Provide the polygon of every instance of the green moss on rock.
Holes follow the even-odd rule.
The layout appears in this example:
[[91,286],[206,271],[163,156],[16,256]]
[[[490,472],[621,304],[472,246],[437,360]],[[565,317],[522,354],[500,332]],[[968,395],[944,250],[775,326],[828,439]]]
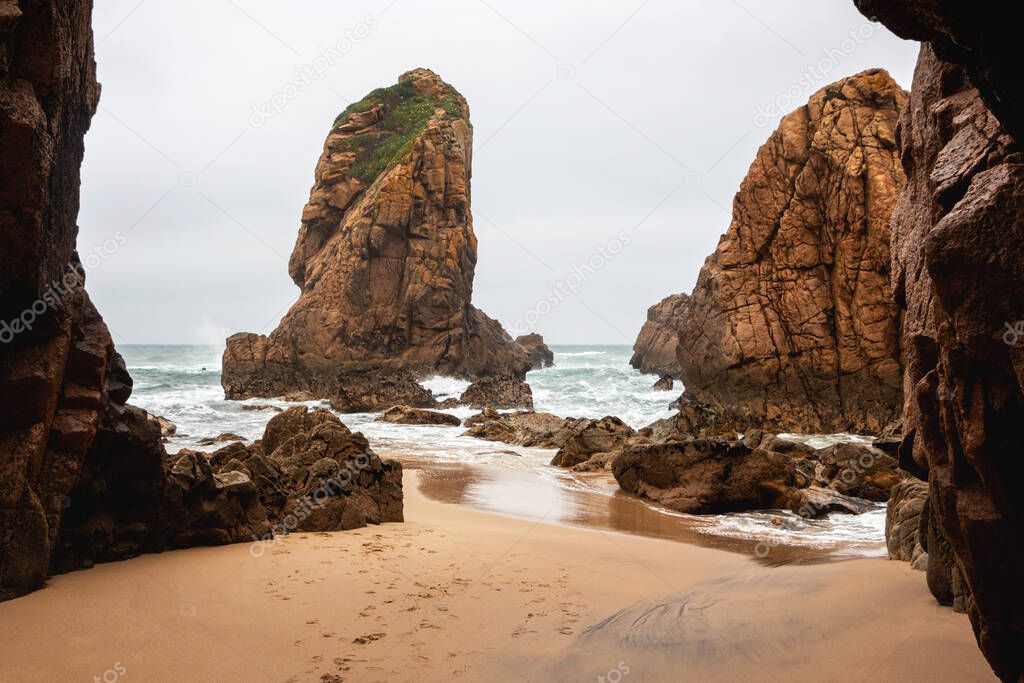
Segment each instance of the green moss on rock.
[[377,105],[383,105],[385,112],[384,118],[373,129],[335,142],[334,150],[354,152],[356,159],[348,173],[367,185],[392,167],[410,151],[415,140],[425,129],[437,110],[442,110],[444,118],[454,119],[464,117],[463,107],[458,97],[451,94],[438,97],[417,92],[410,79],[389,87],[376,89],[359,101],[348,106],[334,121],[335,128],[345,124],[353,114],[368,110]]

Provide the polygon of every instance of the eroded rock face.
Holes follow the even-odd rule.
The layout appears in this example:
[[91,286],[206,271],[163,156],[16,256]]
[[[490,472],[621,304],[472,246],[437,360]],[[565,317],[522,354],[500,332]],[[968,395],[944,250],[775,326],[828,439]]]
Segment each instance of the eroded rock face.
[[917,569],[924,570],[927,566],[927,554],[922,545],[922,511],[928,496],[928,486],[926,482],[911,478],[904,481],[893,488],[887,506],[886,527],[885,534],[889,559],[909,562]]
[[[0,358],[0,599],[38,588],[45,579],[67,501],[77,482],[110,398],[104,386],[117,360],[105,326],[83,290],[84,276],[75,249],[83,139],[98,101],[91,27],[91,2],[54,1],[0,4],[0,186]],[[113,390],[122,403],[130,392],[130,384]]]
[[550,465],[562,467],[573,467],[589,460],[597,453],[610,453],[623,445],[629,437],[634,434],[634,430],[615,416],[606,416],[598,420],[588,419],[580,421],[572,426],[573,433],[564,443],[551,461]]
[[690,296],[685,294],[675,294],[667,297],[648,309],[647,319],[642,327],[634,344],[630,365],[642,372],[677,379],[681,377],[681,372],[677,357],[678,334]]
[[1019,577],[1024,568],[1024,549],[1016,539],[1024,537],[1024,498],[1017,489],[1024,473],[1024,430],[1024,339],[1018,335],[1018,321],[1024,320],[1024,259],[1024,156],[1021,149],[1024,89],[1019,76],[1016,28],[996,6],[962,7],[954,3],[931,1],[896,2],[860,0],[857,4],[868,16],[876,16],[902,36],[924,41],[917,64],[910,100],[901,118],[898,138],[908,184],[893,214],[893,286],[897,301],[904,310],[903,335],[906,357],[904,427],[899,463],[930,483],[929,504],[941,533],[927,544],[930,557],[948,541],[955,571],[929,568],[929,587],[942,599],[955,601],[959,590],[983,652],[1001,679],[1014,682],[1024,675],[1024,588]]
[[379,365],[362,365],[352,364],[344,372],[339,374],[330,402],[331,407],[343,413],[372,412],[400,404],[418,408],[432,408],[437,403],[431,391],[420,385],[415,375],[407,369],[392,369]]
[[515,342],[526,351],[532,369],[539,369],[554,366],[554,354],[545,343],[543,338],[540,334],[534,333],[523,335],[516,338]]
[[[400,463],[390,460],[382,460],[371,450],[363,434],[351,432],[332,412],[321,409],[309,410],[304,406],[295,406],[270,419],[260,442],[247,447],[248,459],[242,462],[242,467],[254,475],[258,472],[257,483],[275,531],[322,531],[345,530],[378,523],[403,521],[402,469]],[[221,468],[221,474],[231,470],[230,461]]]
[[222,381],[228,398],[279,395],[300,389],[326,398],[336,395],[350,363],[376,362],[388,369],[404,367],[416,375],[439,374],[473,379],[494,375],[522,377],[531,365],[525,350],[514,342],[498,323],[470,305],[477,247],[470,208],[472,133],[466,100],[453,88],[427,69],[418,69],[402,75],[397,85],[376,90],[347,108],[334,122],[315,172],[315,179],[288,270],[301,291],[300,297],[269,337],[242,332],[229,338],[224,356]]
[[514,377],[487,377],[472,383],[464,392],[454,404],[480,409],[522,409],[533,410],[533,397],[531,388],[525,381]]
[[812,95],[807,105],[787,115],[758,153],[733,202],[733,220],[714,253],[705,262],[680,327],[678,354],[684,386],[694,402],[719,408],[725,424],[800,432],[879,432],[901,411],[899,313],[890,293],[889,215],[905,181],[896,150],[895,126],[906,95],[884,70],[870,70],[829,85]]

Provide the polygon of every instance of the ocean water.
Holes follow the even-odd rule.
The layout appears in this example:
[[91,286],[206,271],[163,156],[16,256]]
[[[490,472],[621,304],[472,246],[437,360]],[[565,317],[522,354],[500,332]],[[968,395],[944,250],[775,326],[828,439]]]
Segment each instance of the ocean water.
[[[689,531],[719,538],[749,541],[752,553],[762,558],[781,546],[820,549],[833,555],[884,556],[884,505],[860,516],[834,514],[823,520],[805,521],[789,512],[775,511],[695,517],[628,500],[629,505],[643,505],[642,515],[631,510],[627,526],[615,521],[605,508],[618,510],[624,503],[613,480],[605,475],[578,475],[547,465],[555,451],[517,447],[462,436],[462,427],[377,423],[375,413],[339,415],[344,423],[367,437],[373,449],[383,456],[397,458],[410,467],[447,471],[454,479],[465,478],[454,498],[442,493],[440,499],[516,516],[539,518],[543,512],[547,521],[598,525],[621,530],[645,532],[644,526],[663,528],[678,523]],[[213,450],[198,441],[229,431],[250,440],[259,439],[274,410],[245,410],[249,407],[270,405],[282,408],[297,404],[275,399],[225,400],[220,383],[221,346],[119,346],[134,380],[133,403],[176,424],[178,434],[167,443],[169,453],[184,448]],[[673,414],[668,406],[683,390],[678,381],[672,392],[651,389],[657,377],[639,373],[628,366],[631,349],[626,346],[553,346],[556,366],[530,372],[526,378],[534,394],[535,409],[567,417],[617,416],[636,429]],[[445,377],[434,377],[422,382],[440,398],[460,395],[469,382]],[[793,435],[818,448],[838,440],[865,440],[851,435]],[[476,411],[466,407],[448,411],[464,419]],[[305,405],[329,408],[325,402],[310,401]]]

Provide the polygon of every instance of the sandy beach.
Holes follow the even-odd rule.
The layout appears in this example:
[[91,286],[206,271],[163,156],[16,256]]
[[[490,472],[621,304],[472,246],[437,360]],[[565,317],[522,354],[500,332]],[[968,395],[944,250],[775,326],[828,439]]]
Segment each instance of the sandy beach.
[[247,544],[177,551],[141,557],[53,578],[46,589],[0,605],[2,681],[106,680],[187,681],[537,681],[820,680],[993,681],[965,617],[935,605],[922,576],[904,563],[875,559],[770,567],[746,555],[672,541],[516,519],[429,500],[419,492],[417,471],[405,473],[406,522],[337,533],[303,533],[281,538],[260,553]]

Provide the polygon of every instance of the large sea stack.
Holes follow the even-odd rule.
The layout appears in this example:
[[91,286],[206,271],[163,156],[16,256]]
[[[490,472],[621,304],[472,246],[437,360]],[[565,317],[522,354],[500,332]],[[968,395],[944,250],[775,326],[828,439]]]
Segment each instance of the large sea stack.
[[903,336],[906,358],[903,438],[899,464],[930,482],[930,507],[949,544],[967,594],[965,603],[982,651],[1003,681],[1024,680],[1024,494],[1024,333],[1024,181],[1024,85],[1020,73],[1019,24],[1009,19],[1002,4],[987,1],[966,6],[955,2],[858,0],[857,5],[868,17],[877,18],[902,37],[923,41],[909,103],[901,118],[898,139],[908,184],[893,214],[893,283],[897,301],[904,310]]
[[[306,528],[335,529],[402,519],[401,467],[375,457],[362,437],[335,423],[290,438],[290,452],[250,453],[239,446],[247,462],[213,462],[204,454],[192,452],[169,457],[162,444],[158,419],[127,403],[133,383],[103,321],[84,290],[84,271],[76,249],[82,141],[98,102],[91,22],[92,2],[75,0],[36,0],[17,3],[0,0],[0,223],[4,239],[0,241],[0,601],[40,588],[50,574],[169,548],[262,539],[308,495],[308,490],[288,485],[295,480],[312,489],[330,475],[334,486],[316,515],[302,522]],[[338,422],[331,414],[316,422]]]
[[302,294],[269,337],[243,332],[229,337],[223,361],[223,384],[228,398],[278,395],[299,390],[326,398],[340,394],[350,374],[363,372],[369,363],[379,374],[401,369],[416,377],[436,373],[472,379],[496,375],[523,377],[531,365],[525,350],[514,342],[498,323],[470,304],[477,250],[470,208],[472,133],[467,102],[455,89],[429,70],[417,69],[401,75],[396,85],[376,90],[338,115],[329,133],[315,172],[315,181],[288,267]]
[[896,150],[895,127],[907,96],[884,70],[871,69],[818,90],[806,105],[787,115],[759,151],[734,199],[732,221],[715,252],[706,260],[680,326],[678,356],[687,397],[726,428],[757,428],[804,432],[878,432],[898,417],[902,403],[898,310],[890,294],[889,218],[905,179]]

